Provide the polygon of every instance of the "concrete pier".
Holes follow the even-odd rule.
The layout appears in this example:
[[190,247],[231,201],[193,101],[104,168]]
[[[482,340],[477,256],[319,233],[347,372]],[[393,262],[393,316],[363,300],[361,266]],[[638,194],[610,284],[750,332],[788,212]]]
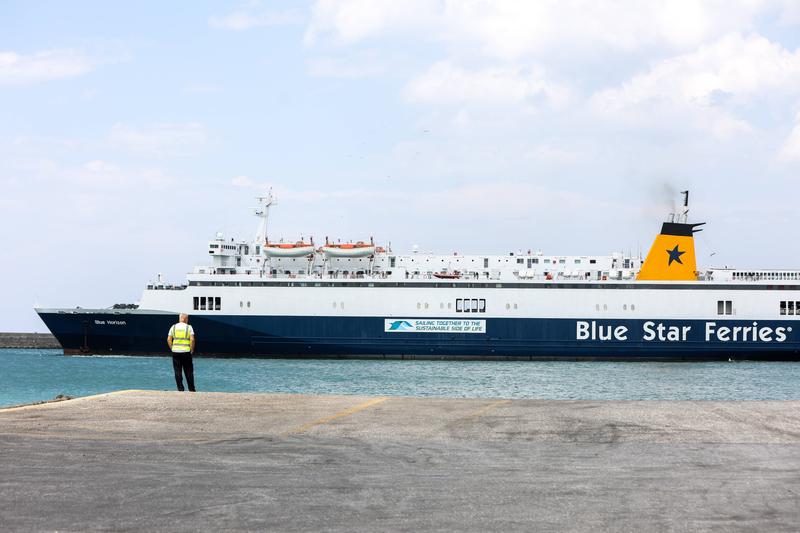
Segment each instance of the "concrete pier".
[[800,402],[630,402],[404,398],[126,391],[48,404],[0,410],[0,524],[6,530],[173,530],[384,531],[388,530],[651,531],[796,531],[800,522]]

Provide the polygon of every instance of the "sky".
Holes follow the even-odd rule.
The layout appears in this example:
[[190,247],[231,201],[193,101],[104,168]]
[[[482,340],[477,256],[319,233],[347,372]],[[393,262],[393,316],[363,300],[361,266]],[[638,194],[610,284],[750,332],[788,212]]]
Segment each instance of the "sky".
[[181,282],[193,265],[207,261],[207,242],[216,232],[249,238],[255,233],[254,198],[271,186],[279,199],[270,219],[269,235],[293,240],[307,236],[378,241],[403,254],[416,245],[425,252],[496,253],[532,249],[551,254],[600,254],[647,250],[680,190],[691,189],[692,219],[709,223],[696,241],[701,266],[800,267],[797,233],[800,198],[800,0],[701,0],[662,2],[635,0],[361,0],[186,2],[3,1],[0,8],[0,228],[4,251],[0,269],[5,288],[0,309],[0,331],[44,331],[32,307],[101,307],[138,300],[146,283],[162,272],[168,281]]

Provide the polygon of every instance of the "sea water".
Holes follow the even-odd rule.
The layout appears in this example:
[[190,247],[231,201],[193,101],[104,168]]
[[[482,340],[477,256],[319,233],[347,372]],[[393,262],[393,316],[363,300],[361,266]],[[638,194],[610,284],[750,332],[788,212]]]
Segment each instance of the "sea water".
[[[706,362],[684,363],[640,362],[559,362],[350,360],[302,359],[220,359],[195,357],[194,362],[197,391],[365,395],[508,398],[590,400],[769,400],[800,399],[800,364],[788,362]],[[94,356],[63,356],[59,350],[32,350],[0,349],[0,407],[52,399],[59,394],[74,397],[127,389],[176,390],[170,357]]]

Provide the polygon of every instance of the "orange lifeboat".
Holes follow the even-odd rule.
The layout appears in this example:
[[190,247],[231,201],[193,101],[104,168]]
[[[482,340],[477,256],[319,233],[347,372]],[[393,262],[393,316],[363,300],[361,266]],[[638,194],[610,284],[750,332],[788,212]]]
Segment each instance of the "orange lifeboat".
[[443,271],[441,272],[433,272],[433,276],[440,279],[460,279],[462,274],[458,271],[451,272]]
[[353,243],[331,243],[327,242],[320,250],[328,257],[345,257],[349,258],[366,257],[373,255],[377,249],[373,242],[367,243],[361,241]]
[[313,241],[309,243],[299,241],[294,243],[266,243],[263,248],[264,254],[270,257],[297,257],[306,256],[314,253],[314,248]]

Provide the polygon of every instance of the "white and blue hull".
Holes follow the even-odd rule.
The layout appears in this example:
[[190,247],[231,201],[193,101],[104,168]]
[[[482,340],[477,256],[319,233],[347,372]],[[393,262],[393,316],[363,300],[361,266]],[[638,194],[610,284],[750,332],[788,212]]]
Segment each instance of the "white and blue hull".
[[218,356],[545,359],[670,359],[674,360],[741,359],[800,359],[800,315],[781,314],[781,302],[800,302],[798,285],[664,283],[486,283],[448,282],[384,283],[373,281],[287,281],[245,282],[230,280],[223,282],[197,282],[178,290],[146,290],[139,310],[37,310],[68,353],[112,353],[153,354],[166,353],[166,333],[179,312],[188,312],[197,335],[197,354]]

